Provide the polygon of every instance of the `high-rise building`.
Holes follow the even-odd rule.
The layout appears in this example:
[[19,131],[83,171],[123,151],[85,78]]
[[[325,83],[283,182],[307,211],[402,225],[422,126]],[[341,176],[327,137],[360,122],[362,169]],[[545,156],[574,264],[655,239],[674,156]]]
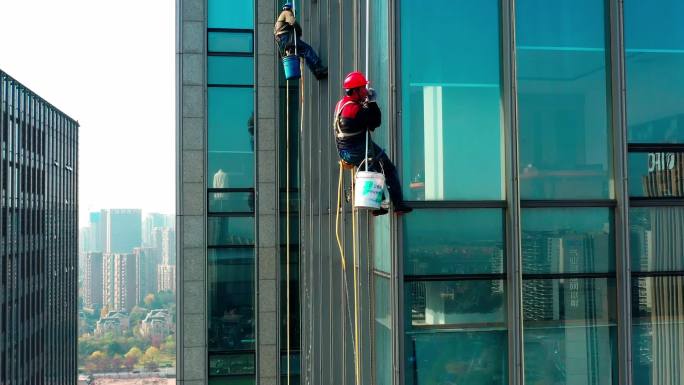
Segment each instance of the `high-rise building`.
[[0,283],[0,384],[30,385],[35,384],[77,384],[77,344],[78,322],[77,296],[78,286],[78,204],[77,197],[78,175],[78,123],[4,72],[0,71],[0,135],[1,151],[0,163],[1,205],[0,225],[1,230]]
[[158,286],[157,288],[159,292],[164,291],[170,291],[174,293],[176,292],[176,266],[167,264],[158,264]]
[[84,305],[87,307],[96,309],[102,306],[103,302],[103,254],[100,252],[90,252],[85,255],[84,264],[82,268],[83,274],[83,295]]
[[176,241],[175,230],[172,228],[164,228],[162,232],[162,255],[163,263],[169,265],[176,265]]
[[104,253],[132,253],[133,249],[142,245],[141,214],[141,210],[137,209],[108,209],[101,211],[101,224],[103,236],[103,249]]
[[143,248],[135,248],[133,252],[136,259],[136,278],[137,302],[139,303],[143,302],[146,295],[151,293],[153,294],[158,291],[158,274],[157,270],[158,266],[161,262],[161,259],[158,250],[150,247],[145,247]]
[[[684,157],[683,9],[680,1],[401,0],[302,0],[294,3],[304,39],[319,53],[330,74],[326,80],[316,80],[303,64],[302,79],[285,80],[272,26],[284,3],[273,0],[219,1],[178,0],[177,109],[178,381],[205,384],[230,382],[335,385],[367,384],[390,385],[447,384],[684,385]],[[376,94],[383,121],[369,136],[395,163],[405,204],[415,209],[411,214],[373,217],[362,210],[357,223],[349,204],[350,171],[339,177],[339,154],[331,125],[335,103],[344,96],[343,81],[352,70],[365,72]],[[340,197],[344,207],[339,222],[337,216]]]
[[110,311],[130,311],[132,307],[137,304],[137,281],[136,256],[132,253],[111,253],[103,255],[103,301]]
[[170,227],[169,219],[169,215],[158,213],[148,213],[143,220],[142,225],[142,236],[143,246],[148,247],[152,247],[152,237],[153,229],[157,228]]

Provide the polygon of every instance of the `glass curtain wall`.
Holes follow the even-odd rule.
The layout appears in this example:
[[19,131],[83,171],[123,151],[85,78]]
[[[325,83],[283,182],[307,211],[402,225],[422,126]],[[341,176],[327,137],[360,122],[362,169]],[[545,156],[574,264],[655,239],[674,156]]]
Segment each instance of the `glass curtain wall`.
[[684,294],[684,111],[684,27],[684,2],[673,0],[655,0],[647,2],[626,0],[624,10],[625,58],[626,64],[629,188],[630,202],[630,243],[632,278],[632,371],[635,385],[671,385],[684,383]]
[[[295,80],[286,83],[283,71],[277,67],[279,76],[279,116],[283,117],[279,122],[279,157],[280,227],[280,307],[281,325],[280,329],[281,353],[281,381],[287,383],[287,351],[286,340],[288,335],[286,307],[287,301],[287,276],[286,271],[288,246],[290,254],[290,274],[289,278],[290,298],[290,314],[289,325],[290,347],[290,384],[295,385],[299,384],[301,335],[300,330],[300,297],[299,286],[300,225],[300,187],[299,166],[300,152],[299,146],[300,140],[300,91],[299,82]],[[289,93],[289,200],[287,192],[287,171],[288,155],[286,151],[288,121],[288,92]],[[289,215],[290,237],[287,243],[287,210],[289,204]],[[302,7],[298,2],[299,13]]]
[[208,320],[208,371],[210,384],[255,384],[255,291],[254,150],[255,131],[254,116],[254,5],[252,0],[231,1],[223,0],[208,0],[207,59],[207,209],[208,246],[207,257]]
[[594,0],[517,0],[515,13],[519,142],[519,181],[521,201],[521,222],[524,374],[526,384],[604,385],[617,384],[616,345],[616,300],[612,157],[610,115],[610,91],[607,2]]
[[[390,216],[386,215],[374,218],[372,228],[372,241],[373,279],[372,283],[374,324],[372,332],[373,340],[373,376],[376,385],[391,385],[393,381],[393,359],[392,304],[395,300],[391,289],[392,259]],[[389,0],[365,0],[370,2],[369,46],[369,76],[372,82],[370,86],[377,91],[377,103],[383,113],[383,126],[376,129],[373,135],[373,139],[378,145],[386,150],[390,148],[390,142],[389,138],[391,121],[390,110],[390,51]]]
[[[500,9],[498,0],[435,0],[428,6],[417,0],[400,1],[401,108],[402,180],[405,198],[417,210],[403,218],[404,342],[405,384],[507,384],[507,338],[505,228],[504,146],[502,117]],[[439,54],[440,60],[425,60]]]

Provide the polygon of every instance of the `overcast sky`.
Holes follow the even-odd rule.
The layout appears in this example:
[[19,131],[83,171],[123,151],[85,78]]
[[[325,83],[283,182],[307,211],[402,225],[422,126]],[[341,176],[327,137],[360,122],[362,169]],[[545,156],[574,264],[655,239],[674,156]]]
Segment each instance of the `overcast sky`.
[[103,208],[139,208],[149,212],[174,213],[175,152],[174,39],[175,0],[0,0],[0,68],[80,123],[79,215],[81,227],[87,224],[87,212]]

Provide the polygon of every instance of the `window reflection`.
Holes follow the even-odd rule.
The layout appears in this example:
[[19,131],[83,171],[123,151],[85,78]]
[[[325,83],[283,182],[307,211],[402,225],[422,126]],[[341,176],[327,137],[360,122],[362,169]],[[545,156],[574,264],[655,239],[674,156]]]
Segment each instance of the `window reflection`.
[[614,271],[615,261],[613,222],[612,210],[608,208],[574,208],[562,209],[524,209],[522,213],[522,261],[524,273],[565,273],[610,272]]
[[681,292],[684,285],[684,276],[673,276],[669,277],[647,277],[632,279],[633,349],[633,367],[634,383],[640,385],[672,385],[684,383],[684,374],[681,369],[684,358],[684,297]]
[[684,271],[684,207],[652,207],[650,208],[630,208],[630,248],[632,259],[632,270],[648,272],[659,271]]
[[209,320],[208,341],[209,351],[223,351],[254,350],[254,297],[254,249],[212,249],[208,250]]
[[404,218],[404,274],[409,275],[500,273],[504,272],[504,244],[503,211],[499,209],[470,209],[456,210],[434,209],[421,209]]
[[241,188],[254,186],[254,151],[253,92],[252,88],[223,88],[209,87],[208,92],[208,134],[207,143],[208,149],[207,182],[209,188]]
[[[455,2],[451,0],[433,0],[428,8],[419,0],[406,0],[402,4],[402,18],[402,86],[403,118],[402,135],[404,164],[403,179],[406,200],[452,200],[503,199],[503,148],[501,116],[499,12],[498,0],[468,0]],[[425,60],[425,52],[439,52],[440,60]]]
[[246,245],[254,245],[254,217],[207,217],[208,235],[207,242],[209,246]]
[[601,385],[616,384],[615,307],[615,279],[540,279],[523,281],[524,348],[526,384]]
[[606,19],[604,2],[591,0],[521,0],[516,3],[516,21],[520,163],[520,189],[522,199],[592,199],[611,198],[613,194],[611,166],[607,88],[609,83],[606,73]]
[[674,152],[629,153],[629,192],[631,197],[646,197],[661,198],[684,197],[684,153]]

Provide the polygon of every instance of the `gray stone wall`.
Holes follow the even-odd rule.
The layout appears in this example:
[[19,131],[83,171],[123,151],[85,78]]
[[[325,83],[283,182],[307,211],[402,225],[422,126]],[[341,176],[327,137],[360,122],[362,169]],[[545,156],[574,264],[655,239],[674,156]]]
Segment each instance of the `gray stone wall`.
[[177,242],[177,308],[179,314],[177,328],[177,384],[198,385],[207,383],[206,312],[206,222],[205,194],[206,124],[206,41],[206,19],[205,0],[177,0],[177,45],[176,49],[177,97],[177,199],[176,221],[179,231]]
[[257,43],[256,52],[256,104],[257,118],[256,122],[257,140],[257,230],[258,234],[257,255],[258,264],[257,325],[257,383],[261,385],[279,384],[279,351],[278,336],[280,316],[278,312],[279,296],[278,273],[279,269],[278,236],[278,191],[277,174],[278,166],[276,111],[277,96],[276,71],[277,56],[272,32],[276,6],[275,0],[255,0],[256,12],[255,39]]

